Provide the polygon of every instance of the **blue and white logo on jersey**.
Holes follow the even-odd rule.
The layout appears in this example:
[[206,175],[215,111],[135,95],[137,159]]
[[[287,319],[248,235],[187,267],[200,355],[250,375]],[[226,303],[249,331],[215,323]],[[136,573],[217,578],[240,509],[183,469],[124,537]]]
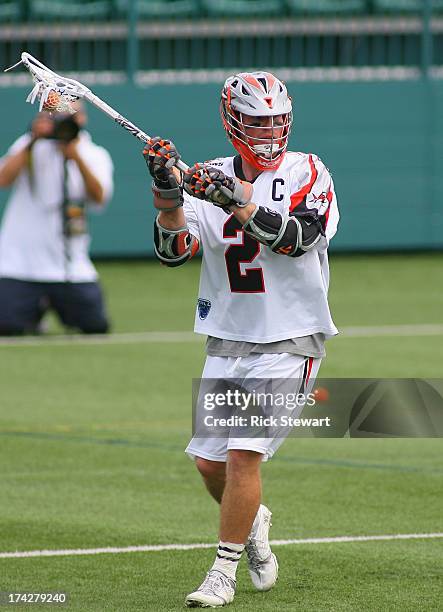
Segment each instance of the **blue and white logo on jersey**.
[[211,302],[208,300],[200,298],[198,298],[198,308],[199,318],[202,320],[206,319],[208,315],[211,308]]

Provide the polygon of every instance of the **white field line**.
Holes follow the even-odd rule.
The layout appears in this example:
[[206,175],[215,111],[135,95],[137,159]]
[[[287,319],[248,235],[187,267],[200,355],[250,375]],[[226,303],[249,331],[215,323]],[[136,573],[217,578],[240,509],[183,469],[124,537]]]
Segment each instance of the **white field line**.
[[[6,337],[0,338],[0,346],[62,346],[85,345],[104,345],[154,343],[199,343],[204,341],[205,336],[189,331],[144,331],[138,332],[115,333],[107,335],[99,335],[65,334],[40,337]],[[421,336],[443,336],[443,324],[406,324],[404,325],[367,326],[355,326],[341,328],[338,338],[366,338],[386,336],[406,337]]]
[[369,337],[392,336],[402,336],[406,337],[411,336],[426,336],[443,335],[443,324],[404,324],[402,325],[368,326],[356,326],[341,328],[339,337],[353,337],[358,338]]
[[[150,552],[191,550],[215,548],[217,543],[197,543],[193,544],[176,544],[154,545],[119,547],[111,547],[84,549],[46,550],[41,550],[9,552],[0,552],[0,558],[17,558],[84,555],[109,554],[114,554],[138,552]],[[318,538],[292,539],[280,540],[271,540],[270,544],[274,546],[281,546],[307,544],[338,543],[378,541],[397,540],[430,539],[443,538],[443,533],[424,533],[422,534],[402,534],[382,535],[360,536],[345,536]]]
[[64,334],[40,337],[22,337],[0,338],[0,347],[5,346],[53,346],[95,345],[135,344],[144,343],[190,343],[201,342],[206,338],[202,335],[196,334],[191,331],[147,331],[145,332],[137,332],[115,333],[107,335],[102,335]]

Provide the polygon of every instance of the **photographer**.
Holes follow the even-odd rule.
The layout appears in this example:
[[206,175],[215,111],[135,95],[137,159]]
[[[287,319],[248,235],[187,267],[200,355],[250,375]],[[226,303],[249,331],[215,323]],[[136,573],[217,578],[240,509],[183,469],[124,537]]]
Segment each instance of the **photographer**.
[[107,333],[109,326],[97,273],[88,255],[90,241],[86,221],[86,209],[100,211],[111,197],[113,188],[113,170],[112,161],[107,151],[92,142],[89,134],[82,129],[86,122],[84,107],[77,101],[75,115],[39,113],[32,124],[30,132],[19,137],[0,161],[0,187],[14,186],[4,214],[0,231],[0,335],[17,335],[27,333],[39,333],[41,319],[47,310],[53,309],[66,327],[86,333]]

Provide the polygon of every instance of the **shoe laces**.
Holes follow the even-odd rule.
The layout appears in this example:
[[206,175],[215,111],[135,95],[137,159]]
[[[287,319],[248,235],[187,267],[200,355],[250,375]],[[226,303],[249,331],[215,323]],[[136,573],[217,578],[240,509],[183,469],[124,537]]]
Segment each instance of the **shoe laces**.
[[253,536],[249,538],[245,548],[247,553],[249,563],[252,568],[256,569],[269,560],[271,553],[268,540],[268,533],[271,526],[270,516],[266,515],[260,522],[257,527]]
[[250,568],[256,570],[256,571],[260,569],[262,565],[268,561],[271,555],[270,551],[264,560],[260,553],[259,548],[260,544],[263,548],[267,543],[260,540],[255,540],[253,541],[249,541],[246,547],[249,564]]
[[206,594],[210,595],[216,593],[221,589],[225,588],[233,590],[235,583],[223,574],[219,572],[208,572],[208,573],[204,581],[198,590]]

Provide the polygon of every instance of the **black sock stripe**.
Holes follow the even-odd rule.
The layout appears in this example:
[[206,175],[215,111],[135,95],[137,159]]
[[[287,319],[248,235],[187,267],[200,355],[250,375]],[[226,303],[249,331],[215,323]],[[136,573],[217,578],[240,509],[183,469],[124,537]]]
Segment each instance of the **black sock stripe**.
[[240,557],[236,558],[221,556],[218,552],[216,556],[221,559],[226,560],[233,562],[238,562],[240,559]]
[[219,544],[218,549],[218,550],[222,550],[233,554],[239,554],[241,555],[243,550],[241,551],[236,551],[228,547],[220,546]]
[[224,556],[230,557],[234,557],[239,559],[241,558],[241,554],[235,553],[226,553],[228,552],[218,550],[217,553],[220,557],[226,557]]
[[238,553],[234,551],[230,552],[225,551],[220,549],[218,549],[217,554],[221,556],[225,555],[233,557],[237,557],[240,558],[242,553]]

